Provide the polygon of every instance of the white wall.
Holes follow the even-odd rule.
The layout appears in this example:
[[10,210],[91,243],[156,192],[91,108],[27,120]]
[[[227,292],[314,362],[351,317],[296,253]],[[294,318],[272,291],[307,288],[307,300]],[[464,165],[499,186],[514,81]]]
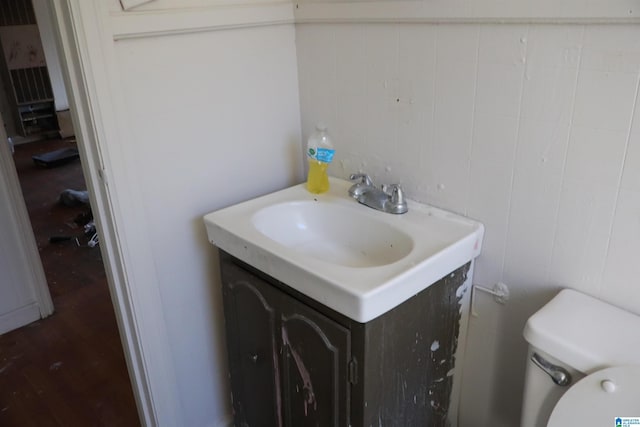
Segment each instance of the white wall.
[[[520,333],[525,319],[561,286],[573,286],[640,313],[640,290],[631,284],[638,271],[632,255],[639,246],[640,138],[637,87],[640,65],[637,27],[566,25],[301,24],[293,34],[291,4],[256,0],[250,8],[212,0],[156,0],[125,13],[117,0],[58,0],[55,7],[74,11],[63,24],[76,32],[82,61],[73,68],[96,77],[97,85],[77,86],[74,95],[89,94],[84,117],[97,117],[96,146],[90,145],[92,182],[102,192],[113,221],[113,239],[124,262],[118,273],[134,286],[116,289],[131,295],[141,336],[141,354],[153,377],[146,386],[155,388],[156,406],[172,408],[159,416],[169,425],[220,425],[228,419],[227,373],[215,252],[206,240],[201,214],[301,180],[300,128],[309,131],[318,119],[327,122],[338,144],[338,159],[331,172],[339,177],[361,168],[383,182],[402,181],[410,197],[476,217],[487,224],[485,248],[476,268],[476,283],[487,285],[502,279],[512,288],[512,299],[505,308],[480,295],[476,309],[480,314],[470,322],[461,418],[466,425],[517,426],[525,345]],[[450,1],[373,2],[373,21],[393,10],[400,18],[421,7],[425,20],[436,19],[427,4],[454,17],[457,11]],[[633,0],[598,2],[571,0],[566,16],[588,3],[596,8],[615,3],[615,17],[637,14]],[[464,19],[502,19],[503,0],[482,0],[482,4],[499,15],[483,15],[471,7],[473,0],[454,2],[467,12]],[[313,21],[315,2],[300,2],[298,18]],[[545,17],[554,16],[554,1],[541,2]],[[331,13],[365,2],[338,2]],[[605,7],[589,16],[597,20],[610,17]],[[169,384],[170,393],[157,393],[159,384]],[[533,3],[520,0],[516,12]]]
[[293,26],[289,25],[239,30],[219,31],[117,41],[116,46],[120,83],[124,93],[131,136],[124,147],[124,154],[137,165],[135,177],[143,193],[139,195],[147,215],[147,223],[162,299],[164,317],[172,352],[185,426],[213,425],[229,415],[228,375],[222,329],[221,297],[215,252],[207,240],[201,216],[216,209],[301,181],[299,114]]
[[296,31],[303,137],[319,119],[327,123],[337,145],[337,156],[330,173],[342,177],[359,170],[367,172],[379,183],[402,182],[409,197],[473,217],[486,225],[484,249],[476,265],[475,283],[491,287],[498,280],[510,286],[511,299],[505,307],[480,294],[477,299],[478,317],[470,320],[463,388],[461,426],[489,425],[510,427],[518,425],[526,344],[520,335],[526,318],[563,287],[575,288],[640,314],[640,264],[636,259],[640,249],[640,102],[637,97],[640,72],[640,25],[429,24],[297,24]]

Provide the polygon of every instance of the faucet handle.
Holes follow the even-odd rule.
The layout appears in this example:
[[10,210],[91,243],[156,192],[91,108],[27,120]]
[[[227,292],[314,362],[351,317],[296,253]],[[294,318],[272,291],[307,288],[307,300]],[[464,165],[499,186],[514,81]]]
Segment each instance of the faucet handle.
[[360,182],[357,182],[349,188],[348,192],[351,197],[358,199],[368,190],[374,186],[370,178],[367,174],[358,173],[356,174],[351,174],[350,177],[351,181],[360,180]]
[[355,174],[351,174],[349,179],[353,181],[358,180],[358,179],[362,181],[359,184],[367,186],[373,186],[372,180],[371,179],[368,175],[368,174],[361,173],[357,173]]
[[399,184],[390,184],[383,186],[383,190],[391,197],[391,202],[395,204],[404,203],[404,194],[402,189]]
[[399,184],[392,184],[384,187],[385,192],[388,192],[390,196],[390,201],[393,213],[399,214],[404,213],[408,211],[408,207],[405,199],[403,190]]

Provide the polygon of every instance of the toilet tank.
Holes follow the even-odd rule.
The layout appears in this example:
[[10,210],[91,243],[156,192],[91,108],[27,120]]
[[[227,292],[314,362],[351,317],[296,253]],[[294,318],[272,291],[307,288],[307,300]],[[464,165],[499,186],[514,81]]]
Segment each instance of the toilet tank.
[[[526,372],[521,427],[545,427],[553,407],[571,385],[586,375],[607,367],[634,364],[640,364],[640,317],[589,296],[566,288],[528,319],[524,331],[524,336],[529,344],[528,362]],[[532,353],[537,353],[549,362],[562,367],[572,375],[572,382],[567,386],[557,386],[549,376],[531,361]]]

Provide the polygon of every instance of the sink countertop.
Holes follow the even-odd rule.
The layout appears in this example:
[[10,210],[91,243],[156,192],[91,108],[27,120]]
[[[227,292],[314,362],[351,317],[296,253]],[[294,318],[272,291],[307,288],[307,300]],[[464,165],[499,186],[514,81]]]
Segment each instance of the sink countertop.
[[[365,323],[387,312],[479,255],[485,228],[481,223],[435,207],[408,200],[409,212],[399,215],[387,214],[364,206],[348,196],[347,190],[353,183],[330,177],[330,191],[319,195],[308,193],[304,183],[207,214],[204,218],[209,240],[214,245],[313,299],[356,321]],[[256,226],[256,214],[272,206],[281,205],[295,209],[297,205],[311,202],[334,209],[342,216],[353,215],[359,222],[376,224],[410,237],[411,243],[406,252],[396,256],[388,263],[381,265],[348,265],[330,261],[330,257],[317,257],[288,246],[268,236]]]

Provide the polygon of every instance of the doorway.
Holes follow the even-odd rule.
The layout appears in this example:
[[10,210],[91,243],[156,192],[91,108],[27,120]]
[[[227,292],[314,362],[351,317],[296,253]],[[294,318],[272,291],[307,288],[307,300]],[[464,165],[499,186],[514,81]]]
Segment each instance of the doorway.
[[[87,246],[82,226],[74,222],[87,214],[88,208],[82,205],[66,206],[59,203],[56,192],[67,185],[81,189],[84,182],[79,159],[50,169],[35,165],[30,157],[71,144],[67,139],[48,139],[16,146],[14,158],[55,309],[54,315],[0,336],[0,426],[40,425],[59,426],[79,425],[130,426],[139,425],[137,412],[113,310],[99,248]],[[51,237],[73,237],[54,243],[49,242]]]
[[0,426],[41,425],[112,425],[135,426],[139,424],[137,411],[116,322],[99,247],[89,246],[80,217],[88,215],[89,205],[65,206],[58,202],[61,188],[86,189],[79,159],[54,167],[39,166],[33,161],[32,156],[74,145],[75,141],[71,138],[45,139],[31,134],[31,142],[15,146],[14,160],[56,312],[51,316],[0,336]]

